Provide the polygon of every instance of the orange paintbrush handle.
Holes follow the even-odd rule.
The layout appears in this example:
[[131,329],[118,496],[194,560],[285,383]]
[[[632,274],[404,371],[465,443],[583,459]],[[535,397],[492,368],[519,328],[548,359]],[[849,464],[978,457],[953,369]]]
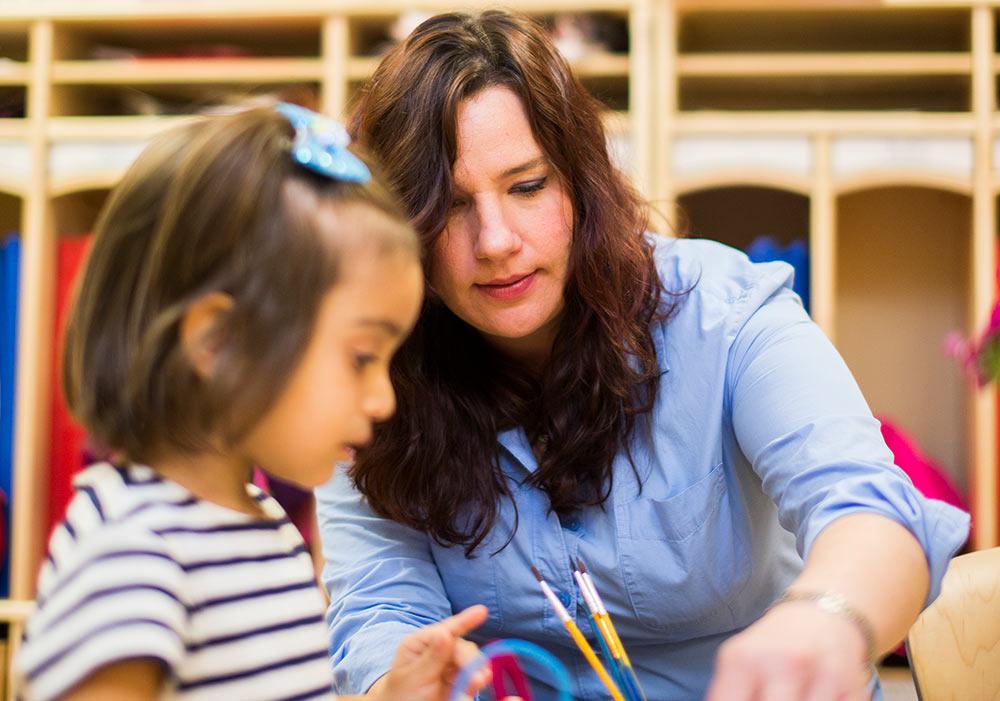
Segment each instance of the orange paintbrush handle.
[[586,640],[574,622],[570,618],[564,624],[576,644],[609,692],[614,701],[625,701],[621,693],[610,677],[597,657],[589,643]]

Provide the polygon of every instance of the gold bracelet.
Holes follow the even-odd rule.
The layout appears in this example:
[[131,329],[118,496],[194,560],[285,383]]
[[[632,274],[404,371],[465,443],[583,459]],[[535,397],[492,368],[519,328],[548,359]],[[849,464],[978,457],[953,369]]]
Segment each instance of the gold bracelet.
[[813,603],[825,612],[845,618],[854,624],[862,634],[866,648],[866,654],[865,661],[867,665],[873,665],[875,661],[876,650],[874,629],[869,619],[862,613],[850,605],[845,597],[837,592],[825,591],[806,591],[786,590],[778,599],[769,606],[766,612],[784,603],[800,601]]

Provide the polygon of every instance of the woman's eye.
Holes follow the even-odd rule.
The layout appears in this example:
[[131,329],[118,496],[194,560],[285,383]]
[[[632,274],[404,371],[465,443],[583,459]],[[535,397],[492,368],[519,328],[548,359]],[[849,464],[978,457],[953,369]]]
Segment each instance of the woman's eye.
[[511,192],[520,195],[531,195],[540,191],[546,186],[547,176],[539,179],[516,185],[511,189]]

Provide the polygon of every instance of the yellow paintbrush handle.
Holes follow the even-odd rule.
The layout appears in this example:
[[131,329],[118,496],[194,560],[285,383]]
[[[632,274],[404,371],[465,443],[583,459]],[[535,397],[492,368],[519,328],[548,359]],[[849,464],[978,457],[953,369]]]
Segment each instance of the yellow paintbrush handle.
[[614,701],[625,701],[623,696],[606,671],[600,662],[590,645],[586,640],[574,622],[571,620],[566,620],[564,624],[576,644],[609,692]]
[[615,647],[618,654],[627,667],[632,667],[626,651],[608,614],[606,613],[600,616],[600,619],[604,625],[604,629],[610,633],[609,637],[610,639],[609,646],[613,646],[612,649],[614,655]]

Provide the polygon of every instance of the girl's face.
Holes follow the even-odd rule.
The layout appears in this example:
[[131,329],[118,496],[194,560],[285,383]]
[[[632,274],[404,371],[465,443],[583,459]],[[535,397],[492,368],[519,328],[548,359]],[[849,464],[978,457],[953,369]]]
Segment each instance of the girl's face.
[[[381,254],[371,246],[359,245],[360,251],[342,261],[340,279],[322,298],[312,336],[286,387],[270,409],[249,434],[242,448],[245,457],[279,477],[309,488],[328,481],[336,463],[350,458],[354,447],[368,443],[372,436],[372,424],[389,418],[395,410],[395,397],[388,373],[391,358],[415,322],[421,304],[423,283],[419,262],[408,252],[401,250]],[[373,212],[358,216],[357,231],[365,231],[366,216],[382,216]]]
[[456,120],[457,157],[453,169],[453,189],[448,223],[431,250],[430,283],[434,291],[456,315],[475,328],[500,349],[533,365],[543,362],[550,352],[562,309],[573,228],[573,213],[570,198],[535,138],[519,97],[506,87],[486,88],[460,105]]

